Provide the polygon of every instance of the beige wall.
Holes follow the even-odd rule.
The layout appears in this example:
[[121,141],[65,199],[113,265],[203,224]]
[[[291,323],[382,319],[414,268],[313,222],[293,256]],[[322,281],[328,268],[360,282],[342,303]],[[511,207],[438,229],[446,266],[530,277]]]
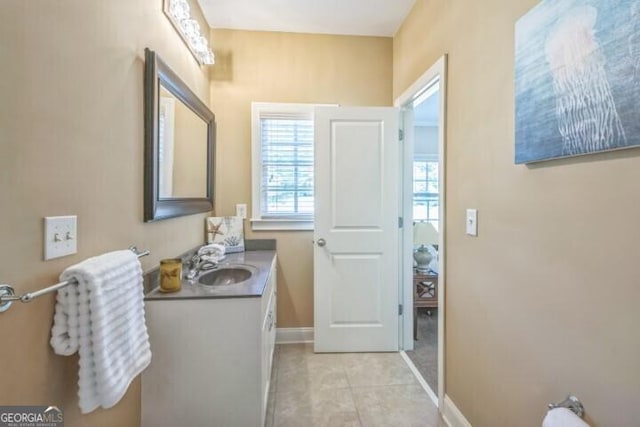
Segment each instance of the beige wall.
[[[212,30],[211,41],[217,56],[217,65],[212,68],[211,101],[218,125],[217,140],[217,163],[216,201],[219,215],[235,214],[235,203],[251,203],[251,102],[337,103],[341,105],[391,105],[392,42],[390,38],[356,37],[220,30]],[[313,325],[313,299],[312,232],[251,232],[248,222],[245,226],[248,238],[277,238],[279,264],[278,301],[278,327],[309,327]]]
[[[10,283],[21,293],[53,284],[66,266],[93,255],[135,244],[153,252],[142,262],[146,270],[162,258],[175,255],[203,241],[203,214],[149,224],[143,224],[143,67],[145,46],[154,49],[205,102],[209,101],[209,82],[205,70],[199,67],[162,13],[160,0],[41,0],[37,1],[3,0],[0,4],[0,63],[3,69],[0,84],[0,258],[0,282]],[[15,304],[10,311],[0,314],[0,405],[19,404],[58,405],[64,409],[67,426],[138,426],[140,414],[140,383],[137,379],[117,407],[80,416],[77,404],[77,358],[55,356],[48,344],[55,296],[49,295],[28,304]],[[79,244],[77,255],[46,262],[42,261],[43,216],[78,214]]]
[[[634,150],[549,162],[530,167],[514,165],[514,22],[538,2],[534,0],[490,0],[478,2],[455,0],[419,0],[394,41],[394,94],[395,98],[443,54],[449,53],[447,155],[447,258],[446,391],[474,426],[539,426],[548,402],[562,400],[569,391],[578,395],[585,404],[590,421],[596,426],[626,427],[640,424],[640,359],[638,255],[640,204],[640,151]],[[475,239],[464,234],[464,208],[479,208],[479,235]]]

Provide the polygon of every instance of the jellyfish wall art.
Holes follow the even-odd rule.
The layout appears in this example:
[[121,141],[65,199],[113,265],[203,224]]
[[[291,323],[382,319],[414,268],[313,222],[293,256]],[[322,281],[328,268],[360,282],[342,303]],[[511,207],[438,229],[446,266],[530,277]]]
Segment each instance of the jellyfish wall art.
[[527,163],[551,159],[640,146],[640,0],[544,0],[516,23],[515,91],[516,95],[516,136],[515,163]]

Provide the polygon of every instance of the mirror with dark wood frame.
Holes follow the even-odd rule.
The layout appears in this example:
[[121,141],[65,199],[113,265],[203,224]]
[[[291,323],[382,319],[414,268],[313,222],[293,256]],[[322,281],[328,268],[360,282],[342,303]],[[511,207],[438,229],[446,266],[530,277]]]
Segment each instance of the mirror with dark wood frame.
[[144,106],[145,112],[145,156],[144,221],[148,222],[197,213],[212,211],[214,203],[214,170],[216,126],[214,114],[160,58],[154,51],[145,48]]

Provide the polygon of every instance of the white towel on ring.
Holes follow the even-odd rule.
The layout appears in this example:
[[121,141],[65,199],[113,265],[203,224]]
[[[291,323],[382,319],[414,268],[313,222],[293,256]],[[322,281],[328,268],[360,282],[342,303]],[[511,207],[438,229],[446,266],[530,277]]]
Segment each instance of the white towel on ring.
[[66,269],[59,278],[64,281],[75,279],[79,284],[68,286],[58,291],[50,343],[56,354],[69,355],[79,351],[79,405],[82,413],[88,413],[99,407],[108,408],[114,406],[123,396],[132,380],[147,367],[151,359],[149,339],[144,318],[144,307],[142,279],[142,270],[136,254],[129,250],[122,250],[91,258]]

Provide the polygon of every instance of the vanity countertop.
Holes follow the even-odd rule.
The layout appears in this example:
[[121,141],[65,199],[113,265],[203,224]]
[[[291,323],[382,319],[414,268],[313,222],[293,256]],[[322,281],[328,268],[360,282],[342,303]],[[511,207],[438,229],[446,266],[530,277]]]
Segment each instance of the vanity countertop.
[[198,283],[197,279],[192,281],[185,279],[182,282],[182,290],[172,293],[163,293],[159,291],[159,285],[157,276],[151,290],[145,296],[145,301],[160,300],[197,299],[206,298],[212,299],[229,298],[262,297],[267,281],[270,269],[276,254],[276,250],[251,250],[246,252],[226,254],[226,258],[220,263],[221,267],[231,264],[244,264],[255,267],[258,272],[245,282],[232,285],[214,286],[208,286]]

